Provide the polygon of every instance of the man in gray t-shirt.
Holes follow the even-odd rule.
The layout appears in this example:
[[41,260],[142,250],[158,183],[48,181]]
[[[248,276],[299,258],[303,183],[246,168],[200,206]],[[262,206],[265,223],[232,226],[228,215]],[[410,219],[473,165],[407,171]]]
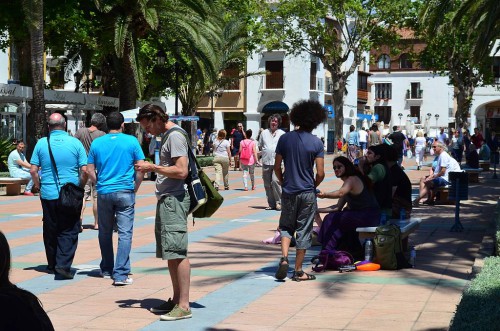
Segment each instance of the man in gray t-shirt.
[[141,108],[136,120],[146,132],[156,136],[162,135],[162,145],[160,149],[160,164],[156,165],[152,163],[146,162],[135,168],[143,173],[154,171],[158,174],[156,182],[156,195],[158,199],[155,222],[156,256],[168,261],[168,270],[172,281],[173,293],[172,299],[167,300],[160,305],[149,309],[155,313],[162,313],[159,320],[178,320],[192,317],[189,302],[190,272],[190,263],[187,257],[188,243],[187,219],[190,202],[189,195],[183,183],[188,175],[188,167],[189,163],[188,154],[189,145],[183,133],[173,129],[178,127],[175,123],[171,122],[167,114],[159,106],[148,104]]
[[[88,128],[83,127],[83,128],[78,129],[74,136],[76,138],[81,141],[83,145],[87,154],[88,155],[92,141],[97,138],[105,135],[106,133],[103,131],[107,130],[106,121],[106,117],[101,113],[95,113],[91,118],[91,126]],[[92,197],[93,203],[94,229],[98,230],[97,198],[97,192],[95,188],[95,184],[89,179],[85,186],[85,191],[84,200],[90,200],[90,197]],[[82,223],[83,217],[85,211],[86,205],[84,201],[83,205],[80,218],[80,223]],[[82,226],[80,229],[83,230]]]

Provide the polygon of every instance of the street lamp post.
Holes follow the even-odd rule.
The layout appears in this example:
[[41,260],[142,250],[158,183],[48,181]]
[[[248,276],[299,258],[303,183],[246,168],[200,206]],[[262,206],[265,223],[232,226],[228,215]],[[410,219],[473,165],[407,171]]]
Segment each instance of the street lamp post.
[[436,133],[438,129],[438,120],[440,116],[439,114],[435,114],[436,124]]
[[[174,65],[175,79],[175,115],[178,115],[178,109],[179,89],[179,83],[178,79],[179,73],[179,66],[177,61],[176,60]],[[160,50],[157,54],[157,63],[160,65],[164,65],[166,61],[166,56],[164,51]]]
[[401,126],[402,123],[401,123],[403,115],[404,114],[400,113],[398,114],[399,120],[399,125]]
[[214,97],[218,97],[217,98],[221,96],[223,92],[223,88],[219,88],[214,90],[215,89],[210,90],[207,94],[211,101],[211,126],[209,132],[211,132],[215,126],[214,123],[215,119],[214,118]]

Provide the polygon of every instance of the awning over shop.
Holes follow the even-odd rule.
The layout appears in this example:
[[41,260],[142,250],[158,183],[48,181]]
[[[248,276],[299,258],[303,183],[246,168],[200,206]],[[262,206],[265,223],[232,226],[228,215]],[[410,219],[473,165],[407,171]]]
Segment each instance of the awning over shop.
[[30,99],[31,97],[28,90],[28,87],[23,86],[15,84],[0,84],[0,102],[5,103],[12,103],[21,102],[24,100]]
[[271,113],[269,114],[278,113],[286,113],[290,110],[289,109],[288,105],[282,102],[278,101],[274,101],[269,103],[264,106],[261,112],[264,113]]
[[[44,94],[45,104],[66,104],[81,105],[85,104],[85,98],[82,93],[78,93],[66,91],[49,90],[45,89]],[[32,99],[32,92],[30,87],[30,99]]]
[[119,99],[117,98],[91,94],[81,94],[84,96],[85,100],[85,104],[84,108],[86,109],[90,109],[99,110],[103,108],[101,107],[110,107],[119,108]]
[[373,114],[375,115],[370,114],[366,114],[358,113],[357,116],[357,120],[364,120],[371,121],[373,118],[376,122],[378,119],[378,114]]

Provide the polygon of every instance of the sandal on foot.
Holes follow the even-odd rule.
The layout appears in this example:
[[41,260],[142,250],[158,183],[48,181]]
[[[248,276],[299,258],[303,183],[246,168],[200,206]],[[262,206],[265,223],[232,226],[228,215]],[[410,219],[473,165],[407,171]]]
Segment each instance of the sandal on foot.
[[[294,272],[291,279],[294,281],[300,282],[301,281],[315,280],[316,278],[316,276],[309,274],[305,273],[302,269],[301,271],[294,271]],[[300,278],[304,276],[305,274],[306,278]]]
[[276,209],[269,206],[264,209],[266,210],[273,210]]
[[286,257],[282,257],[280,260],[280,262],[277,270],[275,276],[276,279],[281,280],[285,279],[287,275],[289,266],[288,258]]

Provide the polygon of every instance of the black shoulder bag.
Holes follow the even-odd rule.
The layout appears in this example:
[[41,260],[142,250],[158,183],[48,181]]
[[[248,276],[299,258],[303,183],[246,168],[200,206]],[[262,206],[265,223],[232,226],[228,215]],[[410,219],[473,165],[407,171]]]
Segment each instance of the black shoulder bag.
[[61,187],[60,181],[56,164],[51,150],[50,143],[50,133],[47,139],[49,153],[52,165],[55,171],[57,179],[57,187],[59,192],[58,205],[60,211],[68,215],[76,216],[81,214],[81,212],[83,205],[84,193],[84,189],[79,186],[74,184],[70,182],[65,184]]

